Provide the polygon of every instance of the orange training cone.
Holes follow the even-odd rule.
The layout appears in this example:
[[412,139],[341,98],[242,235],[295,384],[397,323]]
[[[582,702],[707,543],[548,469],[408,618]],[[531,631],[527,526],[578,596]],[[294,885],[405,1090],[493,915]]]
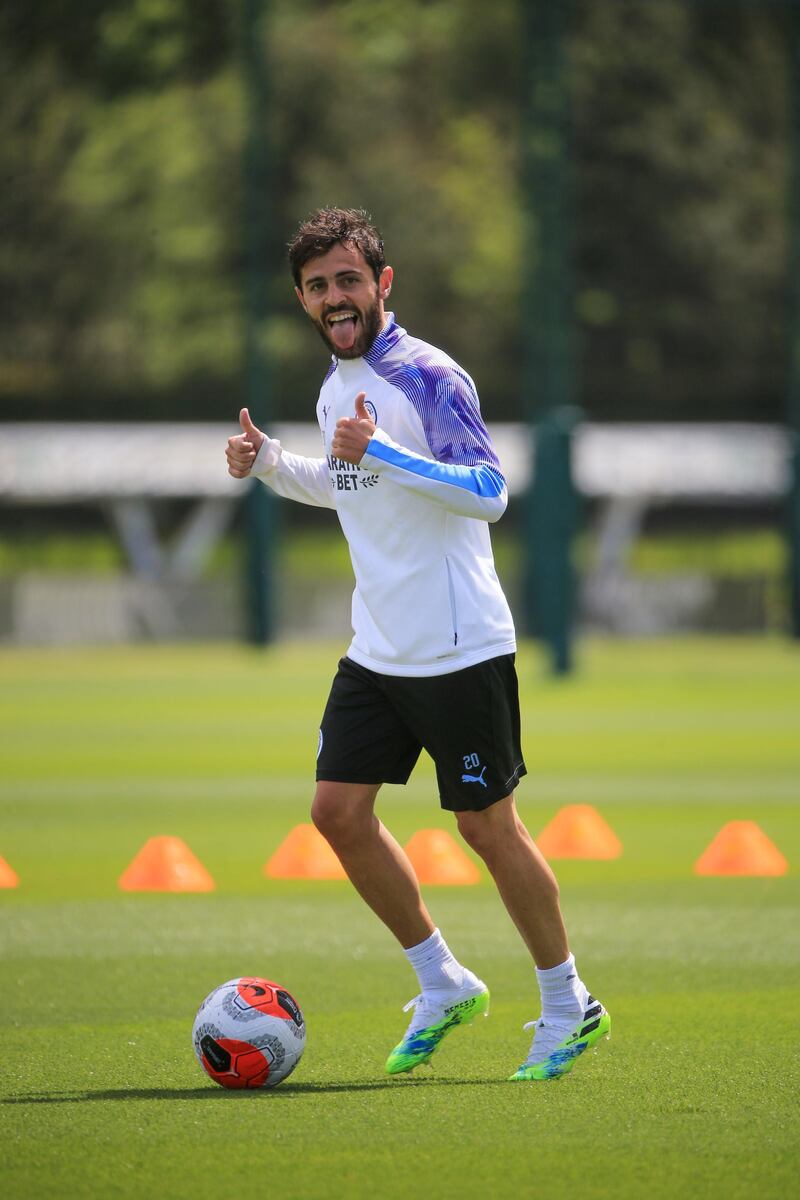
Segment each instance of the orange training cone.
[[215,890],[215,881],[181,838],[167,836],[151,837],[134,858],[118,881],[119,888],[126,891],[204,892]]
[[439,829],[419,830],[411,837],[405,849],[421,884],[466,885],[480,883],[481,876],[477,867],[456,842],[449,832]]
[[5,860],[0,856],[0,888],[14,888],[18,886],[19,882],[19,878],[17,874]]
[[300,824],[293,829],[264,866],[264,874],[271,878],[282,879],[345,879],[346,874],[339,860],[321,833],[311,824]]
[[546,858],[612,859],[621,856],[622,844],[612,829],[592,805],[581,805],[564,806],[536,838],[536,844]]
[[742,820],[730,822],[723,826],[694,865],[694,873],[701,875],[727,875],[780,876],[788,871],[788,862],[775,845],[754,821]]

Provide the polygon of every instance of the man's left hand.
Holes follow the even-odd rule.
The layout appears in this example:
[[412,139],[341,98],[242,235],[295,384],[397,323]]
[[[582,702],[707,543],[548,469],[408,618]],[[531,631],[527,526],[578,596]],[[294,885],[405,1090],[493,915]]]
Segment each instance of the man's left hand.
[[333,456],[356,465],[359,464],[375,432],[376,426],[365,406],[366,392],[360,392],[355,399],[355,418],[342,418],[337,421],[331,447]]

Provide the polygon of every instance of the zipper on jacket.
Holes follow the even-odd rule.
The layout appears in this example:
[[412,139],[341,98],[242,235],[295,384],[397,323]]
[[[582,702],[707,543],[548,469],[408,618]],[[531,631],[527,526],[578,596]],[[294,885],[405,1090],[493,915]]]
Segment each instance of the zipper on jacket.
[[452,572],[449,558],[445,556],[445,561],[447,573],[449,597],[454,643],[455,647],[458,643],[458,624],[455,591]]

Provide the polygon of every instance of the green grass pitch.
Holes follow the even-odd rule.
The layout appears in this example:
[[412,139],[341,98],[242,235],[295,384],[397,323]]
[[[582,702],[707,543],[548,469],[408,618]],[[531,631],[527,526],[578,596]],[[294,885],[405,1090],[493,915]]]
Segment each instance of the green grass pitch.
[[[22,877],[19,889],[0,892],[0,1193],[9,1200],[32,1197],[340,1197],[782,1197],[796,1186],[798,1163],[800,763],[800,653],[795,645],[769,640],[690,639],[647,643],[593,642],[581,648],[580,670],[571,681],[553,681],[530,646],[519,653],[528,775],[518,792],[519,809],[535,835],[566,802],[594,803],[622,839],[625,854],[614,862],[556,862],[573,946],[585,981],[613,1013],[613,1037],[556,1084],[505,1083],[528,1049],[522,1023],[538,1015],[531,969],[491,885],[426,889],[429,905],[457,954],[485,978],[494,993],[490,1018],[447,1038],[429,1070],[395,1080],[382,1075],[385,1055],[406,1027],[402,1004],[415,993],[414,977],[389,936],[343,883],[276,883],[263,878],[262,865],[293,825],[308,819],[318,720],[339,647],[285,645],[263,654],[232,646],[0,653],[0,853]],[[225,1093],[206,1079],[194,1061],[189,1035],[196,1006],[213,985],[240,974],[265,974],[289,986],[305,1009],[310,1034],[297,1072],[273,1093]],[[115,881],[146,838],[159,833],[183,837],[218,881],[213,896],[122,895]],[[781,879],[696,878],[691,865],[724,821],[754,818],[787,856],[791,873]],[[422,762],[407,789],[385,788],[380,813],[403,842],[418,828],[451,825],[438,808],[430,763]]]

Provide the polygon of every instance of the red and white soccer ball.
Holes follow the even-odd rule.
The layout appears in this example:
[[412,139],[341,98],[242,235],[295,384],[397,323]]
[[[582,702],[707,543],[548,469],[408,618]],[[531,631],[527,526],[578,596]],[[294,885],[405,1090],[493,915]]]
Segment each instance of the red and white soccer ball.
[[192,1037],[195,1053],[202,1067],[215,1082],[225,1088],[250,1089],[274,1087],[290,1075],[299,1061],[305,1048],[306,1026],[300,1007],[288,991],[278,984],[257,977],[243,977],[228,981],[213,990],[201,1004],[193,1025]]

